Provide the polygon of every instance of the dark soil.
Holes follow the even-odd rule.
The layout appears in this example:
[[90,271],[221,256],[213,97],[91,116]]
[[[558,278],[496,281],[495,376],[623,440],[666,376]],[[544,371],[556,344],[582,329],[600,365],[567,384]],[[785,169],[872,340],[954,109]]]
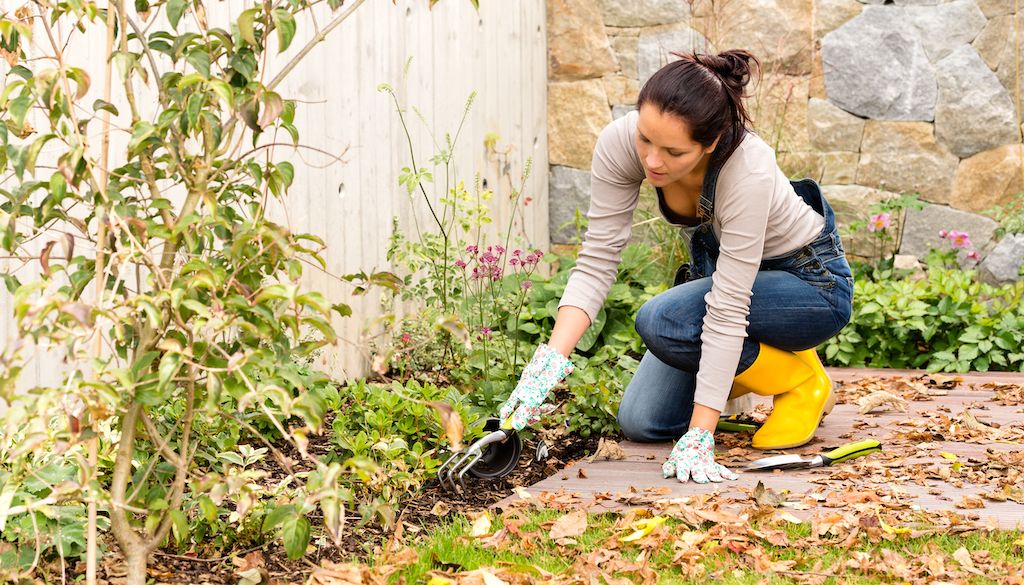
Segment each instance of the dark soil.
[[[239,582],[238,565],[247,555],[253,564],[263,565],[260,571],[265,577],[263,583],[303,583],[307,574],[324,559],[340,562],[349,561],[366,561],[381,551],[394,532],[378,522],[360,524],[351,520],[341,546],[326,544],[297,562],[289,560],[282,546],[275,540],[253,549],[237,551],[223,551],[219,557],[201,559],[159,550],[151,559],[149,573],[152,583],[232,584]],[[415,496],[401,505],[396,514],[407,536],[418,528],[424,533],[448,520],[450,515],[434,508],[442,503],[451,511],[463,514],[487,509],[513,493],[515,487],[528,487],[554,474],[568,465],[593,453],[600,438],[596,436],[585,438],[565,433],[556,439],[545,440],[549,455],[541,461],[534,460],[539,438],[524,439],[522,455],[516,468],[504,478],[487,480],[465,476],[466,490],[443,489],[438,480],[432,479]],[[113,542],[109,542],[101,563],[99,574],[101,583],[119,584],[123,582],[123,567]],[[311,438],[309,452],[319,455],[332,448],[327,437]],[[266,466],[271,478],[284,476],[271,460]],[[73,574],[85,574],[85,563],[66,568]],[[297,454],[278,444],[280,452],[298,462]],[[59,565],[49,567],[58,580],[60,571]],[[358,513],[350,512],[349,518],[358,518]],[[299,462],[294,468],[305,467]],[[320,531],[314,526],[314,535]]]

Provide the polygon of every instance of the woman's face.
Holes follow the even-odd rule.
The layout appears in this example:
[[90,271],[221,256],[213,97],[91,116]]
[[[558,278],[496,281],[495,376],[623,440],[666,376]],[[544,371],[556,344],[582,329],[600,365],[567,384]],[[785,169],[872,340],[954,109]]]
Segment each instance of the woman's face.
[[697,169],[705,155],[709,155],[717,145],[718,139],[707,149],[691,139],[691,135],[686,123],[680,117],[661,111],[657,106],[646,104],[640,107],[636,139],[636,146],[648,180],[653,186],[660,187],[679,181]]

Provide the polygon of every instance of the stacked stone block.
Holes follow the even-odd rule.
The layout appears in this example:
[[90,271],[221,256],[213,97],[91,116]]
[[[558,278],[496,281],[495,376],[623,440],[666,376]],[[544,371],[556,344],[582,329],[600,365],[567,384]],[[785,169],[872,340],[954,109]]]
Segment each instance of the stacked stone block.
[[[972,237],[979,252],[1010,258],[1020,247],[1014,238],[1000,248],[991,238],[993,223],[980,215],[1024,192],[1019,75],[1024,53],[1024,13],[1014,13],[1014,0],[599,0],[548,0],[549,48],[549,126],[552,242],[568,242],[573,231],[555,229],[571,219],[577,207],[587,210],[590,158],[599,132],[610,120],[634,109],[638,89],[675,51],[747,48],[763,60],[764,75],[749,101],[758,133],[776,148],[781,166],[791,175],[817,178],[845,222],[864,219],[872,204],[899,193],[918,193],[926,208],[906,214],[906,224],[891,228],[902,234],[902,252],[920,256],[937,238],[939,229],[976,229]],[[985,270],[992,281],[1014,267]],[[852,253],[867,253],[864,240],[852,242]]]

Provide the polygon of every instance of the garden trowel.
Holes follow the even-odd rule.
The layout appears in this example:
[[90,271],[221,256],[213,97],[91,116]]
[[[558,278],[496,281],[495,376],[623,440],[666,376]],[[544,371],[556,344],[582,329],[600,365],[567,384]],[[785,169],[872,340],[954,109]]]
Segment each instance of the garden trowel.
[[875,452],[881,451],[881,444],[876,440],[870,439],[844,445],[828,452],[805,459],[797,454],[773,456],[756,460],[747,465],[746,471],[765,471],[779,469],[795,469],[827,466],[846,461]]

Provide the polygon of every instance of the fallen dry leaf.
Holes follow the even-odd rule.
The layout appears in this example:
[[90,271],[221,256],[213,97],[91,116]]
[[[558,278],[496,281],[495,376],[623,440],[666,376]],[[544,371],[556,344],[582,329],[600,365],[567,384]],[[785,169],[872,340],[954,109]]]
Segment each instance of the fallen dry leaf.
[[313,570],[309,577],[308,585],[362,585],[364,582],[363,575],[367,568],[355,563],[335,563],[329,560],[321,560],[321,566]]
[[594,454],[590,457],[589,462],[593,463],[598,457],[608,460],[622,460],[626,458],[625,453],[617,442],[609,439],[601,438],[596,449]]
[[965,495],[961,501],[956,504],[956,507],[964,509],[975,509],[984,508],[985,504],[983,499],[979,497],[970,495]]
[[464,435],[464,425],[457,411],[450,405],[443,401],[433,401],[426,403],[438,412],[445,435],[453,451],[458,451],[462,449],[462,439]]
[[486,511],[478,513],[474,518],[473,514],[467,514],[473,521],[469,536],[476,538],[483,536],[491,532],[491,524],[492,524],[490,516]]
[[583,510],[578,510],[559,517],[553,524],[549,535],[551,539],[556,541],[562,538],[581,536],[585,531],[587,527],[587,513]]
[[902,412],[907,412],[907,400],[888,391],[880,390],[872,393],[857,400],[859,407],[858,414],[866,414],[879,407],[887,404]]
[[451,508],[449,504],[443,501],[437,501],[431,509],[429,513],[432,515],[440,517],[447,516],[451,512]]
[[765,487],[762,481],[759,480],[758,483],[752,491],[751,496],[758,504],[763,506],[778,507],[782,505],[785,501],[785,497]]

